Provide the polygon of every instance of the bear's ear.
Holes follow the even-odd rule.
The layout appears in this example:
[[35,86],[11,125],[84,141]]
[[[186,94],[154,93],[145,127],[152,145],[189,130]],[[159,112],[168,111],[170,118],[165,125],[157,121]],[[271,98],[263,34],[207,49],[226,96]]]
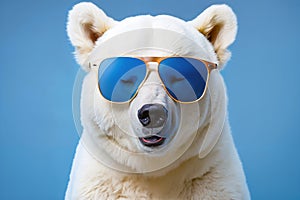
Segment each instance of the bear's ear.
[[94,47],[97,40],[100,37],[109,29],[114,26],[117,22],[110,18],[100,9],[96,5],[86,2],[76,4],[73,8],[69,13],[67,27],[67,32],[70,40],[72,44],[75,48],[75,56],[78,63],[86,70],[88,70],[88,65],[86,61],[90,53]]
[[223,67],[230,58],[231,54],[227,49],[228,46],[234,42],[236,36],[237,30],[237,20],[235,15],[231,8],[226,5],[214,5],[208,8],[197,17],[193,20],[188,22],[193,26],[200,32],[211,42],[213,46],[219,61],[219,67]]

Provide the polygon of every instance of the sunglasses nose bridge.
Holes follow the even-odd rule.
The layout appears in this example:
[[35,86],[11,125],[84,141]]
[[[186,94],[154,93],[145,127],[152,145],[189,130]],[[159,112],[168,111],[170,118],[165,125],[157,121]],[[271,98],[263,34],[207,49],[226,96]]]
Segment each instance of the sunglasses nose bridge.
[[156,62],[148,62],[146,63],[147,69],[147,73],[145,79],[145,83],[149,83],[154,82],[156,83],[160,81],[160,79],[157,72],[158,70],[158,63]]
[[153,61],[149,62],[146,63],[148,71],[150,72],[151,71],[157,71],[158,69],[158,67],[159,63],[157,62],[151,62]]

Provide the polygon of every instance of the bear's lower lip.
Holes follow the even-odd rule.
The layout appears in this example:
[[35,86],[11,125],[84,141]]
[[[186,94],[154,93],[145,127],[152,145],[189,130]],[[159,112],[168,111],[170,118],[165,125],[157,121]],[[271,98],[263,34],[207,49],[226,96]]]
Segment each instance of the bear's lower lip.
[[163,144],[166,138],[155,135],[152,136],[142,137],[139,138],[139,139],[141,143],[145,146],[150,147],[154,147],[159,146]]

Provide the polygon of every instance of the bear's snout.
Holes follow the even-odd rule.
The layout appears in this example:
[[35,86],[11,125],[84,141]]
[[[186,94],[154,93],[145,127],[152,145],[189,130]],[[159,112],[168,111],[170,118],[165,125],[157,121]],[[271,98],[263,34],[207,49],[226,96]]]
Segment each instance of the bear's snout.
[[149,128],[157,128],[162,127],[165,123],[167,119],[168,115],[168,111],[167,110],[163,105],[159,104],[145,104],[139,109],[137,114],[140,122],[144,127]]

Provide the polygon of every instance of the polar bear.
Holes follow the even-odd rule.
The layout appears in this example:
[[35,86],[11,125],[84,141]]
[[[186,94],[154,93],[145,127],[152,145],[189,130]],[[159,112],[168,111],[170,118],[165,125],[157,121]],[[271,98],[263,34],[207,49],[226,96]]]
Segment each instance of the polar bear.
[[[80,109],[83,131],[75,154],[65,199],[69,200],[82,199],[186,199],[227,200],[231,199],[242,200],[250,199],[249,193],[241,163],[233,141],[226,112],[227,104],[225,85],[220,72],[232,54],[226,49],[235,39],[237,28],[236,16],[228,5],[214,5],[208,8],[192,21],[186,21],[167,15],[152,16],[148,15],[131,17],[118,21],[112,19],[92,3],[85,2],[75,5],[69,13],[67,32],[75,51],[76,59],[86,73],[82,85]],[[170,70],[177,66],[184,73],[196,65],[200,67],[189,76],[173,78],[169,83],[167,79],[176,73]],[[176,88],[174,84],[183,83],[187,78],[190,85]],[[127,69],[130,76],[126,77],[123,69]],[[135,91],[127,91],[127,87],[133,87]],[[198,95],[199,85],[204,86]],[[193,91],[194,96],[189,96],[189,91]],[[190,86],[194,80],[197,83]],[[117,81],[111,80],[119,77]]]

